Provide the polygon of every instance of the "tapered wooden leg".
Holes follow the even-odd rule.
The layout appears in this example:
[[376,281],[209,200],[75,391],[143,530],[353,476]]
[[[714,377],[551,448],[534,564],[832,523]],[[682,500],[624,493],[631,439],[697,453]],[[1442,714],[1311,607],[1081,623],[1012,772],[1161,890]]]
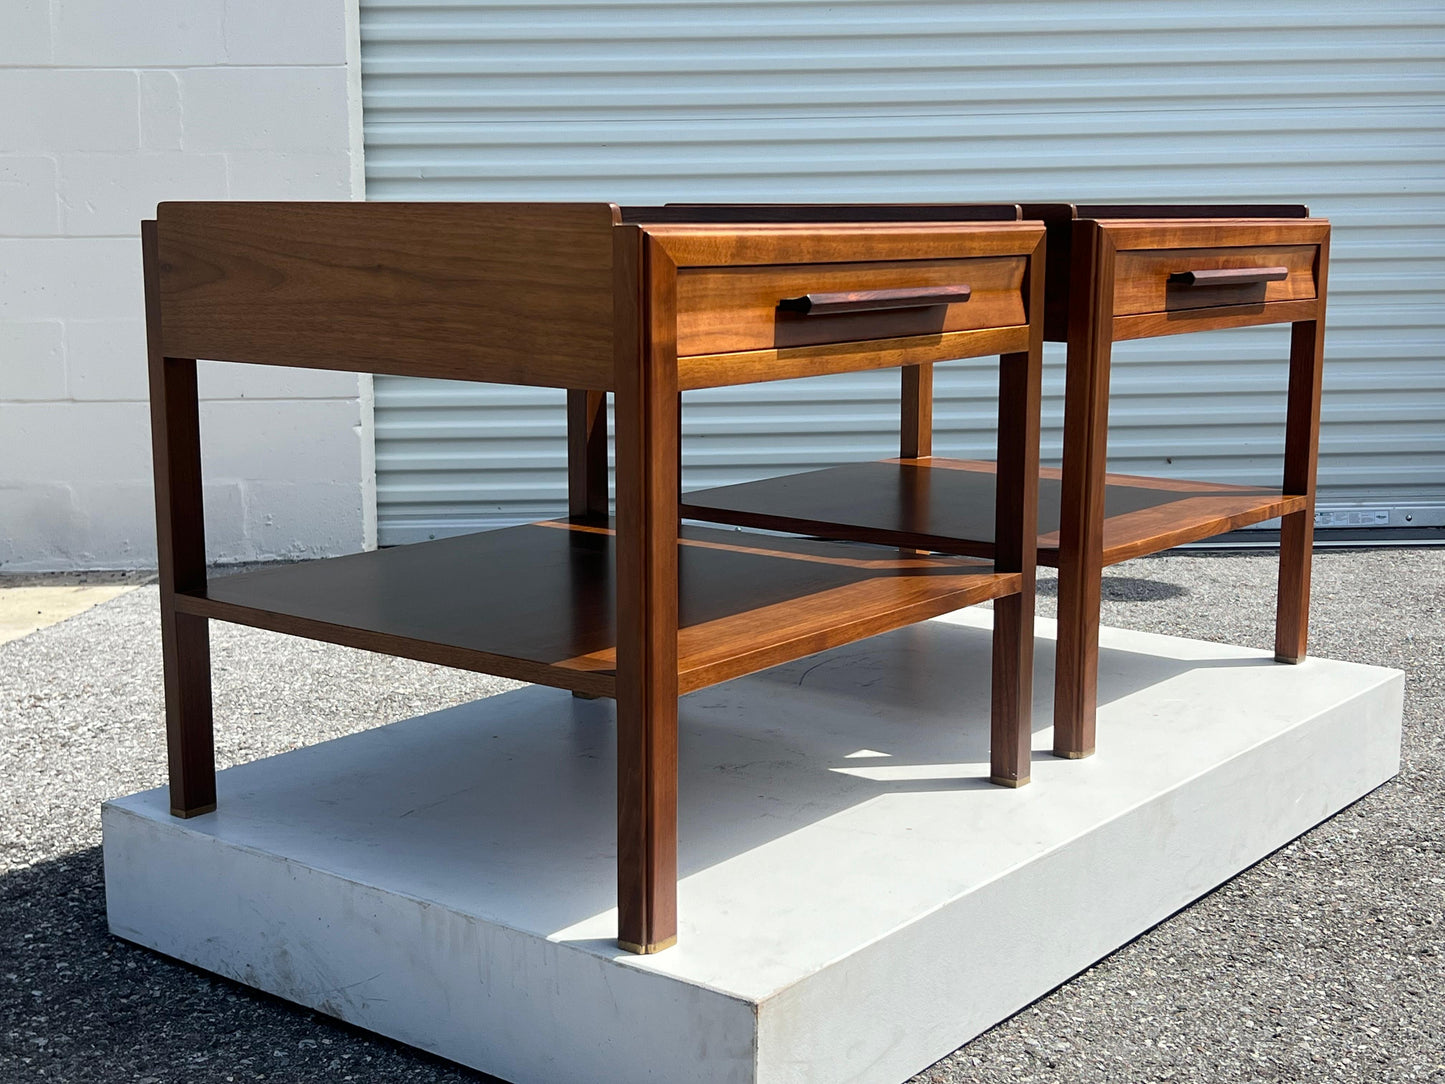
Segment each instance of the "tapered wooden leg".
[[160,357],[151,361],[151,391],[154,467],[156,482],[159,582],[171,812],[182,818],[213,811],[216,806],[208,619],[175,612],[176,592],[204,587],[205,573],[198,416],[195,361]]
[[1085,549],[1077,549],[1066,558],[1061,546],[1058,574],[1058,610],[1054,718],[1054,755],[1070,759],[1085,758],[1094,753],[1097,696],[1098,634],[1101,611],[1102,564]]
[[[676,942],[677,816],[678,433],[675,352],[672,336],[670,267],[655,267],[648,255],[638,252],[650,305],[642,311],[638,348],[619,351],[616,399],[617,449],[617,612],[618,872],[619,946],[637,953],[657,952]],[[633,255],[619,244],[621,259]]]
[[1297,323],[1292,328],[1283,489],[1286,494],[1303,494],[1306,498],[1306,508],[1282,517],[1281,528],[1275,650],[1276,661],[1294,664],[1305,659],[1307,648],[1314,509],[1320,407],[1323,335],[1322,319]]
[[608,513],[608,446],[606,396],[603,391],[567,390],[569,515],[606,517]]
[[1113,247],[1107,236],[1091,221],[1074,222],[1073,247],[1073,279],[1067,353],[1058,578],[1058,623],[1054,715],[1054,755],[1072,759],[1090,756],[1095,748],[1099,625],[1100,621],[1109,383],[1112,339]]
[[900,423],[900,458],[919,458],[932,456],[933,400],[933,363],[903,366],[901,370]]
[[[994,599],[992,651],[990,781],[1001,786],[1020,787],[1030,781],[1032,741],[1032,704],[1041,376],[1042,336],[1036,335],[1028,352],[1000,357],[994,565],[998,571],[1018,571],[1022,577],[1020,593]],[[1034,268],[1035,279],[1042,279],[1042,268]],[[1041,311],[1041,296],[1034,311]]]
[[[900,458],[928,458],[932,453],[933,401],[933,363],[924,363],[901,367],[900,406]],[[931,471],[906,471],[901,478],[905,498],[911,507],[928,508]],[[927,552],[913,547],[899,547],[900,556],[912,556]]]
[[1278,584],[1275,653],[1275,661],[1292,664],[1303,661],[1307,653],[1308,623],[1312,556],[1313,508],[1289,514],[1281,518],[1280,561]]
[[206,581],[196,361],[164,357],[161,352],[157,316],[158,262],[154,224],[147,222],[142,230],[149,343],[149,370],[157,526],[157,547],[171,812],[178,817],[192,817],[216,809],[208,621],[203,618],[176,612],[176,593],[201,589]]
[[178,612],[163,603],[161,616],[167,738],[170,808],[173,816],[187,818],[214,811],[216,804],[208,619]]
[[[606,397],[604,392],[568,389],[567,396],[568,474],[569,516],[606,519],[609,513],[608,492],[608,447]],[[597,695],[574,691],[572,697],[588,700],[598,699]]]
[[1033,582],[1026,583],[1027,595],[1012,595],[996,599],[993,605],[990,766],[990,783],[1008,787],[1020,787],[1030,782],[1033,636]]

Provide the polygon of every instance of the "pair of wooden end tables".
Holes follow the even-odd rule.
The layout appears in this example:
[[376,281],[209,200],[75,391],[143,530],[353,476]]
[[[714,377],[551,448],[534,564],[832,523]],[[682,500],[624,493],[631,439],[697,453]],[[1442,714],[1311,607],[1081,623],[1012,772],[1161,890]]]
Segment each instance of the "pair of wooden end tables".
[[[1276,658],[1293,663],[1305,655],[1329,225],[1297,207],[685,205],[621,209],[611,204],[170,203],[143,227],[172,813],[187,818],[215,809],[208,623],[213,618],[616,699],[619,945],[634,952],[657,952],[676,941],[677,703],[680,694],[986,600],[993,600],[991,780],[1017,787],[1029,776],[1035,562],[1060,569],[1054,753],[1071,758],[1093,752],[1102,567],[1269,518],[1282,517]],[[570,514],[556,520],[208,580],[205,564],[196,358],[566,388]],[[1292,324],[1282,487],[1264,488],[1107,475],[1105,465],[1111,343],[1122,340],[1273,323]],[[879,368],[902,369],[900,457],[684,495],[679,484],[681,393],[692,389]],[[939,361],[1000,355],[996,459],[964,462],[931,455],[932,366]],[[1041,355],[1044,339],[1068,342],[1063,471],[1039,470]],[[615,400],[616,511],[609,516],[605,396]]]

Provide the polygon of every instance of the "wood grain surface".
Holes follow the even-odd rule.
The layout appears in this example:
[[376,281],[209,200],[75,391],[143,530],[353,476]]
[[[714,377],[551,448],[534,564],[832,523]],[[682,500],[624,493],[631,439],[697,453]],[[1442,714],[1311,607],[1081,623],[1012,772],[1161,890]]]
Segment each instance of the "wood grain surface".
[[662,224],[645,226],[649,235],[657,239],[678,267],[765,266],[775,264],[863,263],[908,260],[937,260],[1029,254],[1044,231],[1039,223],[907,223],[872,223],[698,224]]
[[612,229],[615,209],[606,204],[163,203],[158,211],[162,350],[171,356],[564,387],[608,388],[612,377]]
[[1027,348],[1029,332],[1027,324],[1012,327],[972,330],[890,339],[864,340],[809,346],[763,349],[679,358],[679,386],[683,390],[905,366],[1014,352]]
[[929,363],[901,366],[900,403],[900,458],[919,458],[932,456],[933,400],[933,365]]
[[[1119,252],[1115,267],[1114,315],[1310,299],[1316,296],[1314,277],[1316,245],[1281,245],[1199,249],[1177,249]],[[1283,266],[1288,272],[1283,280],[1227,285],[1192,285],[1170,281],[1172,275],[1181,272],[1270,267]]]
[[615,672],[617,705],[618,943],[636,954],[657,952],[675,943],[677,931],[677,718],[680,602],[677,497],[679,489],[679,397],[676,362],[677,272],[666,252],[641,230],[627,225],[616,228],[614,265],[619,329],[614,356],[617,484]]
[[1291,338],[1283,482],[1288,489],[1305,494],[1301,507],[1284,516],[1281,523],[1280,564],[1277,596],[1275,658],[1291,664],[1303,660],[1307,653],[1315,494],[1324,356],[1325,303],[1329,258],[1329,237],[1320,244],[1315,274],[1320,286],[1320,308],[1315,320],[1294,323]]
[[142,250],[148,344],[153,469],[155,482],[160,619],[165,697],[170,810],[174,816],[188,818],[212,811],[216,805],[209,629],[206,618],[183,612],[177,607],[178,593],[202,588],[207,580],[196,360],[165,356],[161,348],[159,280],[160,267],[155,222],[142,223]]
[[1184,308],[1161,312],[1116,316],[1112,322],[1112,342],[1198,332],[1285,323],[1314,319],[1320,308],[1318,298],[1308,298],[1303,300],[1227,305],[1203,308]]
[[[1026,256],[992,258],[791,265],[735,268],[703,268],[680,271],[678,282],[678,354],[684,356],[858,341],[896,339],[983,328],[1016,326],[1027,322],[1022,290]],[[972,293],[967,301],[913,308],[814,315],[779,310],[779,300],[803,295],[968,285]]]
[[[993,564],[998,571],[1017,571],[1020,575],[1020,591],[995,600],[992,645],[990,778],[993,783],[1016,788],[1028,782],[1031,777],[1034,634],[1043,330],[1041,319],[1031,323],[1028,350],[999,357]],[[1026,278],[1030,312],[1041,313],[1044,287],[1043,243],[1041,239]]]
[[1317,245],[1329,234],[1329,223],[1322,219],[1269,219],[1253,218],[1169,219],[1095,219],[1108,233],[1118,252],[1157,249]]
[[1044,221],[1048,229],[1047,288],[1045,302],[1045,338],[1050,341],[1066,341],[1071,278],[1073,274],[1072,255],[1072,222],[1076,219],[1158,220],[1163,219],[1299,219],[1308,217],[1308,208],[1301,205],[1227,205],[1193,204],[1170,205],[1027,203],[1020,206],[1022,219]]
[[[993,557],[995,470],[993,462],[934,457],[853,464],[683,494],[683,517],[742,526],[989,558]],[[1107,565],[1272,518],[1302,506],[1303,496],[1283,494],[1279,488],[1228,485],[1111,474],[1106,475],[1102,564]],[[1037,531],[1038,563],[1057,566],[1062,482],[1058,468],[1040,470]]]
[[581,389],[570,389],[567,394],[568,468],[568,512],[573,517],[593,516],[606,519],[609,511],[608,439],[606,393]]
[[[610,696],[616,664],[614,538],[613,527],[560,520],[213,578],[204,589],[177,596],[179,610],[365,649]],[[994,574],[990,563],[959,558],[902,556],[892,550],[686,526],[681,531],[678,674],[685,692],[959,608],[1017,587],[1017,577]]]

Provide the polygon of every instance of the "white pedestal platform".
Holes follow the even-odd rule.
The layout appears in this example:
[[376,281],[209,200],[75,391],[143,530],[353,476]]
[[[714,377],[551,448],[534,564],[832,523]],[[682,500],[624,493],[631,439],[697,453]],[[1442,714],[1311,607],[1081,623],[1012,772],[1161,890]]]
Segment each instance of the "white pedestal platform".
[[1040,622],[1033,784],[1016,792],[987,785],[988,614],[972,609],[690,695],[681,707],[679,946],[651,958],[616,950],[613,705],[535,686],[221,772],[218,812],[183,822],[168,815],[165,791],[142,792],[104,805],[104,852],[110,929],[123,938],[509,1080],[521,1082],[901,1082],[1396,773],[1404,681],[1400,672],[1318,659],[1284,667],[1258,651],[1114,630],[1103,631],[1097,757],[1077,762],[1051,758],[1052,623]]

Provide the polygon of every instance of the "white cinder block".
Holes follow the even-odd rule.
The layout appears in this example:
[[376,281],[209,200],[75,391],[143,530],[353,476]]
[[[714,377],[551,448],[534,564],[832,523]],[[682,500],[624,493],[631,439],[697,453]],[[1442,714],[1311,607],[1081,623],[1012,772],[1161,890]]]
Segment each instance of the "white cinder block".
[[78,400],[146,401],[149,395],[145,327],[143,319],[98,321],[78,320],[66,322],[66,366],[71,397]]
[[241,539],[221,535],[217,530],[207,535],[218,551],[237,551],[236,560],[302,559],[357,552],[366,548],[362,511],[363,491],[359,478],[338,476],[335,480],[300,484],[275,481],[250,482],[242,485],[245,510],[244,534]]
[[[351,111],[355,72],[348,70],[354,14],[343,0],[297,4],[276,0],[147,0],[142,12],[113,0],[11,0],[0,6],[0,402],[7,402],[0,430],[1,562],[33,568],[130,567],[155,561],[139,224],[161,201],[229,198],[346,199],[358,194],[359,138]],[[370,455],[357,374],[202,365],[202,395],[232,401],[207,410],[203,443],[213,560],[350,550],[374,511],[364,506]]]
[[[45,483],[9,484],[0,476],[0,523],[5,526],[0,532],[0,571],[19,571],[78,567],[69,553],[80,533],[82,525],[71,486],[63,483]],[[8,407],[0,404],[0,442],[3,438]]]
[[138,235],[134,238],[0,239],[0,320],[65,319],[126,319],[144,313],[140,245]]
[[0,8],[0,66],[47,65],[52,60],[50,5],[49,0],[7,0]]
[[121,484],[79,484],[73,490],[76,528],[73,536],[56,538],[52,542],[60,567],[99,568],[154,568],[156,559],[153,485],[149,479]]
[[185,148],[191,151],[235,152],[245,150],[292,151],[345,154],[349,148],[347,76],[344,68],[216,68],[187,70],[180,72]]
[[271,479],[295,483],[349,481],[359,485],[361,475],[359,437],[360,409],[357,399],[343,400],[277,400],[252,402],[232,400],[203,403],[201,410],[201,433],[204,466],[209,476],[217,480]]
[[63,324],[59,321],[7,321],[0,324],[0,401],[36,400],[41,401],[66,398],[66,378]]
[[8,403],[0,406],[0,487],[41,483],[119,483],[151,480],[149,413],[146,403],[45,403]]
[[59,156],[59,188],[63,231],[69,235],[138,237],[140,219],[154,217],[157,203],[169,200],[223,200],[228,195],[226,165],[224,155],[174,152],[121,154],[70,153]]
[[344,0],[313,0],[307,3],[297,3],[293,0],[226,0],[225,25],[225,44],[228,62],[232,64],[277,64],[340,65],[346,63],[346,5]]
[[56,160],[50,156],[0,156],[0,236],[52,236],[60,234]]
[[209,481],[203,484],[203,510],[208,563],[220,563],[264,559],[253,557],[245,539],[245,509],[244,486],[236,481]]
[[222,63],[225,59],[222,0],[146,0],[142,5],[118,3],[113,0],[51,0],[55,59],[57,64],[81,66],[90,65],[160,67]]
[[[121,70],[81,70],[0,68],[0,147],[7,152],[35,152],[50,153],[67,150],[114,151],[134,150],[139,147],[138,73]],[[136,15],[127,7],[115,5],[134,21]]]
[[174,71],[141,71],[139,78],[140,116],[140,131],[141,145],[144,149],[160,151],[182,149],[182,115],[179,79]]
[[335,152],[320,154],[245,150],[227,154],[230,198],[246,200],[293,199],[346,200],[360,197],[361,192],[353,192],[350,155]]
[[[0,569],[13,572],[38,570],[155,568],[156,558],[153,482],[148,479],[125,483],[86,484],[45,483],[16,488],[0,486],[0,521],[6,528],[0,535]],[[245,507],[240,484],[205,484],[203,494],[208,562],[219,563],[265,559],[244,537]]]
[[345,398],[355,400],[359,393],[360,374],[338,371],[203,361],[198,366],[198,384],[202,399],[244,399],[248,400]]
[[122,485],[76,486],[75,500],[84,517],[85,533],[78,539],[79,551],[74,553],[74,567],[129,568],[156,568],[156,528],[153,483],[148,479]]

